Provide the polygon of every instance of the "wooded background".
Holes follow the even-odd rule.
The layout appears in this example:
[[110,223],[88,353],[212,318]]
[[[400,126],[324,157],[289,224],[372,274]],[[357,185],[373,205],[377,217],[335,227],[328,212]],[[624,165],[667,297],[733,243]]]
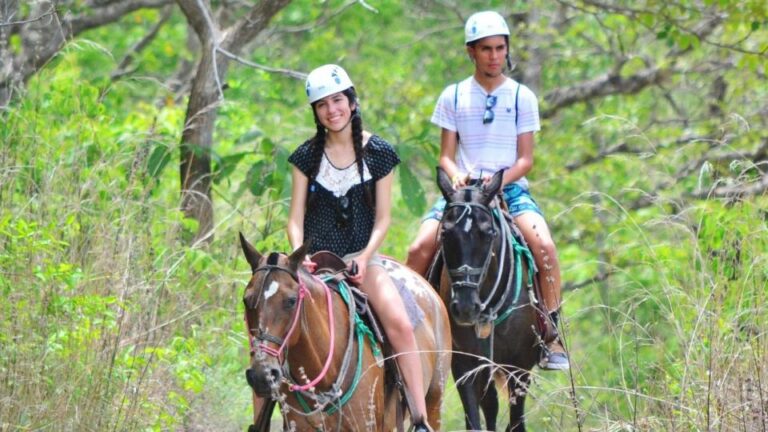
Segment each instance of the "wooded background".
[[[315,131],[304,89],[303,74],[324,63],[338,63],[349,72],[360,95],[365,128],[392,142],[404,162],[397,169],[393,223],[382,252],[403,260],[423,213],[438,195],[433,176],[439,148],[439,130],[428,121],[441,89],[473,73],[463,46],[463,22],[474,11],[493,8],[508,18],[514,78],[532,88],[539,98],[543,127],[537,138],[531,190],[547,216],[559,250],[564,282],[564,334],[571,353],[572,373],[537,373],[526,408],[531,430],[669,430],[768,431],[767,293],[768,283],[768,84],[768,8],[764,0],[515,1],[251,0],[0,0],[0,430],[135,430],[238,431],[250,424],[250,391],[242,375],[248,361],[241,297],[249,272],[239,250],[236,232],[241,231],[262,251],[289,249],[284,231],[290,187],[288,154]],[[450,386],[444,410],[446,431],[464,429],[456,388]]]

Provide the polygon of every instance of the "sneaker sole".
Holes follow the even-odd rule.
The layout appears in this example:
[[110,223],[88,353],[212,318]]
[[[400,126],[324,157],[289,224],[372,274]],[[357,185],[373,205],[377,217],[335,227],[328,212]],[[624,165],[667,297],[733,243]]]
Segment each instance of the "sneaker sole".
[[540,369],[545,370],[550,370],[554,371],[561,370],[566,370],[570,369],[570,365],[566,363],[567,364],[539,364]]

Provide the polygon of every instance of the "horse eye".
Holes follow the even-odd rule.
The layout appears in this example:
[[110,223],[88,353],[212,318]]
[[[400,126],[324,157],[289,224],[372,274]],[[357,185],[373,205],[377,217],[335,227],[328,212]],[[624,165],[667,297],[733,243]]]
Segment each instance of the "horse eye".
[[287,310],[291,310],[296,306],[297,302],[297,298],[295,297],[289,297],[284,300],[283,305],[284,309]]

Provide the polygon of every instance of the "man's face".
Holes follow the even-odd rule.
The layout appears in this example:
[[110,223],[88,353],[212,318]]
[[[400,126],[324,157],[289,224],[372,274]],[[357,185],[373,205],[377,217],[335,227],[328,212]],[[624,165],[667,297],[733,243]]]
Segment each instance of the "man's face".
[[502,74],[504,66],[506,62],[507,48],[506,40],[504,36],[499,35],[484,38],[479,40],[472,46],[467,46],[468,55],[475,61],[476,70],[487,77],[492,78],[496,77]]

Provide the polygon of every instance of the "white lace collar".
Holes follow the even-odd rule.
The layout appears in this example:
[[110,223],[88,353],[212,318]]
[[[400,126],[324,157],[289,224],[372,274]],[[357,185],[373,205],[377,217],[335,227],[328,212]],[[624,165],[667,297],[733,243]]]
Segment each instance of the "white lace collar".
[[[357,163],[353,163],[347,167],[342,169],[336,168],[329,160],[325,154],[323,154],[317,176],[316,181],[326,189],[330,191],[337,197],[345,195],[354,185],[361,183],[358,167]],[[364,175],[363,173],[364,182],[372,178],[367,165],[363,160]]]

